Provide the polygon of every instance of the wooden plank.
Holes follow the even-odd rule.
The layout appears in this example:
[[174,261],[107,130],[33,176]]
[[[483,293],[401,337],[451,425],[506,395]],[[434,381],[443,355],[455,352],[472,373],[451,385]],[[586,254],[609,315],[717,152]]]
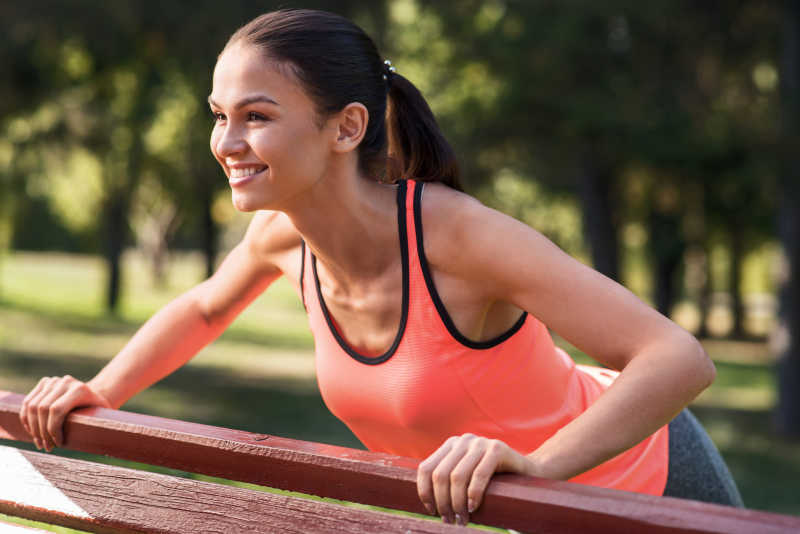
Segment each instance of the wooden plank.
[[145,532],[178,533],[214,532],[219,533],[331,533],[445,533],[461,531],[460,527],[434,521],[348,507],[336,504],[227,486],[65,458],[0,446],[0,472],[4,474],[0,487],[0,513],[96,532],[111,533]]
[[[121,411],[90,408],[70,414],[65,428],[66,444],[68,448],[237,480],[346,500],[423,513],[416,491],[416,460],[388,455],[183,422]],[[576,531],[590,533],[718,533],[735,534],[800,532],[800,518],[670,498],[649,496],[557,481],[509,475],[496,475],[490,484],[483,505],[472,517],[475,522],[524,531],[561,533]],[[23,395],[0,392],[0,438],[30,441],[17,418]]]

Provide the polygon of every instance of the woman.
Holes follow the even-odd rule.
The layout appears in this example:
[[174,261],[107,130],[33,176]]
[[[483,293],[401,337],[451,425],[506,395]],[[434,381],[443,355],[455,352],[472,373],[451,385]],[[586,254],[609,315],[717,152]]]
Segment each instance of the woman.
[[[61,445],[63,417],[75,407],[93,405],[117,408],[140,391],[181,366],[214,338],[281,274],[291,279],[306,307],[315,339],[318,382],[327,405],[371,449],[424,458],[418,470],[418,490],[424,506],[447,521],[464,524],[479,505],[491,474],[500,471],[581,482],[654,494],[667,494],[739,505],[738,494],[714,447],[683,407],[714,380],[715,369],[697,340],[617,284],[569,257],[535,231],[459,192],[457,164],[424,99],[411,83],[382,61],[369,37],[345,18],[319,11],[289,10],[265,14],[236,31],[217,60],[209,103],[215,119],[210,148],[228,178],[237,210],[257,211],[245,236],[212,277],[167,305],[145,324],[119,354],[88,384],[70,377],[44,378],[24,400],[21,420],[40,449]],[[545,324],[606,366],[622,372],[578,366],[553,345]],[[694,479],[707,479],[707,492]]]

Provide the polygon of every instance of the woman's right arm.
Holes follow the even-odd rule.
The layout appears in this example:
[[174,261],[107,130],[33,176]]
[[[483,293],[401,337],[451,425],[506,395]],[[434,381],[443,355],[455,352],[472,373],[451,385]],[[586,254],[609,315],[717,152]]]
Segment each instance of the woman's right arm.
[[205,346],[218,337],[240,312],[270,285],[281,273],[279,266],[287,254],[299,244],[299,237],[284,215],[262,212],[255,216],[243,241],[233,249],[212,277],[172,301],[147,321],[119,353],[89,382],[85,383],[69,376],[43,378],[24,400],[20,416],[22,424],[32,436],[37,447],[49,450],[63,443],[62,425],[68,413],[78,407],[94,405],[117,409],[137,393],[166,376],[184,364]]

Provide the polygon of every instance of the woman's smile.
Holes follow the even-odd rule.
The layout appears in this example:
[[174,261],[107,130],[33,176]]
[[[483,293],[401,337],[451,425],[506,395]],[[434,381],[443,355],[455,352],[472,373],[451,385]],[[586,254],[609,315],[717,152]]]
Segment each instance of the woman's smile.
[[240,187],[254,180],[256,176],[267,170],[269,166],[263,165],[248,165],[246,166],[239,164],[236,166],[229,166],[229,185],[232,187]]

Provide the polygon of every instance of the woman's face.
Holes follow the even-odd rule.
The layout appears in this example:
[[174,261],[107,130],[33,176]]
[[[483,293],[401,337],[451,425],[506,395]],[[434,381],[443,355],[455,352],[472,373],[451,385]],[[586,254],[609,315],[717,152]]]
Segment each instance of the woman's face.
[[232,202],[238,210],[278,209],[287,206],[296,195],[300,194],[324,175],[330,154],[330,141],[336,137],[328,126],[319,126],[314,104],[287,68],[265,58],[262,52],[247,44],[237,44],[225,50],[218,60],[213,77],[213,87],[209,102],[215,121],[210,141],[211,151],[224,170],[232,190]]

